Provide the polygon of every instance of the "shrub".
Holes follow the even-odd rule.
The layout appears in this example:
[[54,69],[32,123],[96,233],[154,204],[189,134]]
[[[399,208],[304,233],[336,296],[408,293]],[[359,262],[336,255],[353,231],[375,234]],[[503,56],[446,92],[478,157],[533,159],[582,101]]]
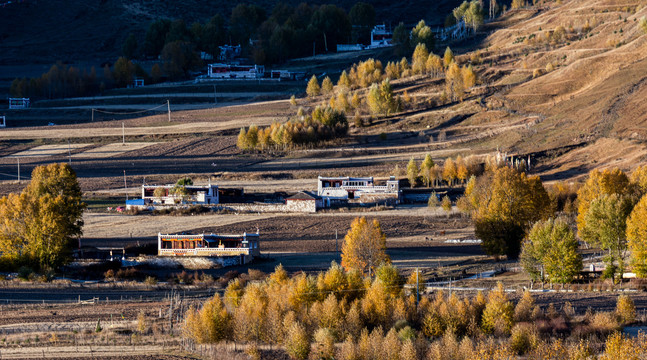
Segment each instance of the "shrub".
[[636,319],[636,309],[633,300],[628,296],[623,294],[618,297],[615,312],[619,319],[621,324],[625,325],[634,322]]
[[521,323],[514,326],[511,333],[510,342],[510,347],[512,351],[519,355],[523,355],[537,347],[537,345],[539,342],[539,336],[537,328],[533,325],[528,323]]
[[289,328],[286,337],[284,345],[287,353],[292,359],[297,360],[303,360],[307,359],[310,352],[310,342],[308,335],[304,326],[298,322],[294,322]]

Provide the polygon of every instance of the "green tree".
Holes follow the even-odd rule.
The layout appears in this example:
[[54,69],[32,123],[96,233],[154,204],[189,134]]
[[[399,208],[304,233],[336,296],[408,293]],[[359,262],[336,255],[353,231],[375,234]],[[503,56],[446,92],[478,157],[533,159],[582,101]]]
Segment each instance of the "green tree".
[[414,158],[412,157],[408,163],[407,168],[407,177],[410,183],[410,187],[415,187],[417,183],[418,175],[420,171],[416,162]]
[[321,94],[321,89],[317,78],[314,74],[309,81],[307,85],[306,92],[308,96],[312,97],[317,96]]
[[201,66],[202,62],[199,56],[195,50],[194,45],[188,42],[180,41],[175,41],[166,44],[162,50],[161,57],[164,62],[164,70],[171,80],[177,80],[186,78],[191,70],[195,70]]
[[135,57],[138,46],[137,40],[134,34],[132,33],[131,32],[125,40],[122,46],[122,52],[123,56],[129,59],[133,59]]
[[410,53],[410,32],[405,26],[403,22],[401,22],[394,28],[392,40],[394,45],[394,49],[397,56],[403,56],[406,54]]
[[435,164],[430,154],[426,154],[426,155],[420,167],[420,172],[425,182],[427,187],[429,187],[432,180],[432,170]]
[[380,85],[374,83],[370,89],[366,100],[370,110],[374,114],[381,114],[384,116],[389,116],[389,114],[398,110],[398,102],[393,93],[393,90],[391,85],[389,79],[384,79]]
[[608,252],[608,256],[606,260],[608,268],[614,268],[614,261],[618,261],[620,274],[624,271],[624,252],[627,248],[626,239],[627,218],[631,212],[633,207],[633,203],[632,199],[626,196],[620,196],[616,194],[609,195],[604,194],[591,202],[584,218],[584,225],[579,234],[581,239]]
[[260,26],[266,19],[267,15],[264,9],[257,5],[251,4],[240,3],[232,10],[229,22],[229,31],[234,43],[243,44],[248,44],[250,39],[255,35]]
[[[582,259],[580,255],[577,251],[578,247],[578,243],[571,228],[564,220],[558,219],[557,220],[550,219],[537,222],[530,231],[523,245],[521,256],[521,262],[524,269],[535,279],[543,278],[544,272],[551,282],[562,283],[571,282],[576,275],[582,270]],[[535,264],[539,264],[539,270]]]
[[352,39],[353,43],[361,43],[366,44],[370,43],[370,33],[375,24],[375,10],[372,4],[362,2],[356,2],[351,8],[349,12],[349,19],[352,26]]
[[179,179],[176,183],[176,185],[181,186],[186,186],[193,185],[193,183],[192,179],[188,177],[186,177]]
[[417,47],[418,44],[424,44],[427,49],[430,50],[434,48],[435,37],[430,27],[426,25],[425,20],[420,20],[418,24],[411,30],[411,47]]
[[381,229],[380,223],[376,220],[371,223],[368,222],[364,216],[353,220],[351,228],[346,235],[342,247],[342,266],[347,270],[355,269],[370,275],[380,264],[391,262],[385,251],[386,249],[386,237]]
[[577,194],[578,210],[577,223],[578,231],[581,233],[586,226],[586,216],[591,203],[601,195],[609,195],[613,194],[622,195],[630,195],[632,191],[628,177],[624,172],[616,168],[617,169],[605,169],[600,171],[596,169],[590,172],[589,177],[583,186],[578,190]]
[[151,23],[147,31],[145,36],[144,49],[145,54],[150,57],[157,57],[161,52],[166,42],[166,37],[171,25],[171,21],[167,19],[161,19],[155,21]]
[[647,277],[647,241],[644,239],[647,239],[647,195],[644,195],[632,211],[627,221],[626,238],[627,236],[629,250],[631,251],[631,262],[633,269],[637,276],[642,278]]
[[114,63],[114,70],[113,74],[116,84],[121,87],[125,87],[132,83],[135,70],[133,63],[125,57],[121,57]]

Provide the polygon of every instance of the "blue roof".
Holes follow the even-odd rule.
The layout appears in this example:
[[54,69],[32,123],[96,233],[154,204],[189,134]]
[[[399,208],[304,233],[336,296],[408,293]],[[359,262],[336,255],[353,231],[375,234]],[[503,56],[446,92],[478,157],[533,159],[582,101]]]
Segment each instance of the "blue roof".
[[126,201],[126,205],[145,205],[144,199],[136,199],[132,200],[128,200]]

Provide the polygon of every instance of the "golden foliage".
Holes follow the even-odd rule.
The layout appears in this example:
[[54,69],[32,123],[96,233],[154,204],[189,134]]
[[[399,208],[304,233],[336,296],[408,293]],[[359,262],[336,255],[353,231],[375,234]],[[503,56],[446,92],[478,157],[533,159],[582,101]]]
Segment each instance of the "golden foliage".
[[309,81],[307,85],[306,92],[308,96],[313,97],[317,96],[321,94],[321,88],[317,78],[314,74]]
[[647,277],[647,242],[644,240],[647,239],[647,193],[641,199],[632,211],[627,221],[626,235],[629,249],[631,252],[631,262],[634,272],[640,277]]
[[353,220],[351,228],[345,237],[342,247],[342,265],[347,271],[351,269],[356,269],[364,273],[370,273],[383,263],[391,261],[385,252],[386,248],[386,237],[381,229],[380,223],[376,220],[369,224],[365,217],[360,217]]

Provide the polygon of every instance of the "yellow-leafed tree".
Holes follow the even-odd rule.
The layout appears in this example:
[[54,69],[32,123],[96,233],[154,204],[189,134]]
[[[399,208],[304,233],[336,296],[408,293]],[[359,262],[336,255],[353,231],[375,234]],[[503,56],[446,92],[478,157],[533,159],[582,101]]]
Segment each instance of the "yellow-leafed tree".
[[580,232],[585,228],[586,224],[585,218],[591,203],[596,199],[602,195],[610,195],[614,194],[621,195],[627,195],[630,191],[629,180],[624,172],[616,168],[616,169],[593,170],[589,175],[589,177],[583,186],[577,192],[578,208],[577,227]]
[[317,96],[321,94],[321,89],[317,78],[314,74],[309,81],[307,85],[306,92],[308,96],[312,97]]
[[387,263],[391,261],[386,252],[386,237],[381,228],[380,223],[376,220],[369,223],[364,216],[353,220],[350,231],[346,234],[342,248],[342,266],[347,270],[356,269],[364,273],[372,274],[377,267],[383,263]]
[[626,235],[629,249],[631,253],[631,262],[633,269],[637,276],[643,278],[647,276],[647,195],[644,195],[632,211],[627,221]]

